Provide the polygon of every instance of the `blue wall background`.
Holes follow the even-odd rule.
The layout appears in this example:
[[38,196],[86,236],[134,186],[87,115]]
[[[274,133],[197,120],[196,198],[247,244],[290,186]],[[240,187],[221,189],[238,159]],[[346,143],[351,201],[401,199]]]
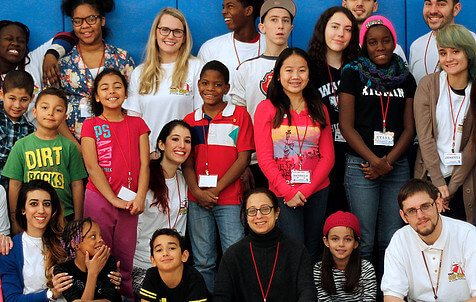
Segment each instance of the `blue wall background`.
[[[180,9],[184,14],[191,29],[194,44],[192,53],[196,55],[201,44],[211,38],[228,32],[221,15],[222,0],[134,0],[116,0],[116,9],[106,16],[106,24],[111,30],[107,40],[110,44],[129,50],[137,64],[142,61],[143,49],[146,43],[152,22],[158,12],[165,6],[171,6]],[[60,9],[61,0],[2,0],[0,15],[0,19],[8,19],[22,22],[29,26],[31,32],[30,49],[34,49],[52,37],[58,32],[72,30],[70,18],[64,17]],[[408,52],[411,42],[429,31],[422,17],[423,0],[384,0],[379,2],[378,14],[384,15],[391,20],[397,31],[398,43]],[[315,24],[321,13],[330,6],[341,5],[341,0],[295,0],[297,7],[297,15],[294,22],[294,29],[290,38],[290,45],[306,49]],[[465,25],[471,31],[476,32],[476,19],[473,15],[476,11],[476,0],[459,0],[462,5],[462,10],[456,18],[456,23]]]

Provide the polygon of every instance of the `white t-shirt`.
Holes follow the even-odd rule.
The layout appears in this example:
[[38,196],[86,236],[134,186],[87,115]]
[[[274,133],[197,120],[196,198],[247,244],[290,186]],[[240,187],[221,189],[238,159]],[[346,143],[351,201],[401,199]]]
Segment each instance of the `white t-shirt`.
[[230,73],[230,83],[232,83],[236,74],[236,70],[240,64],[247,60],[261,55],[266,50],[266,43],[265,36],[260,33],[260,39],[254,43],[241,42],[233,38],[233,32],[232,32],[216,37],[209,40],[204,43],[199,50],[198,57],[205,62],[208,62],[212,60],[217,60],[226,65]]
[[143,65],[138,66],[132,73],[128,91],[128,97],[122,105],[124,109],[133,111],[139,113],[146,123],[151,131],[149,138],[151,152],[156,150],[156,142],[159,134],[163,126],[168,122],[175,119],[183,119],[185,116],[201,106],[203,102],[201,98],[197,87],[200,73],[203,63],[202,61],[196,58],[191,58],[189,61],[189,71],[185,85],[181,88],[171,87],[172,77],[175,63],[170,63],[161,65],[165,72],[164,78],[161,83],[157,92],[144,95],[139,95],[139,89],[140,77]]
[[[439,57],[435,34],[430,32],[420,37],[411,44],[410,50],[410,54],[409,58],[410,64],[409,68],[411,72],[415,78],[417,83],[425,76],[432,73],[436,72],[438,69]],[[476,41],[476,35],[472,31],[471,33]]]
[[46,285],[47,281],[45,273],[45,259],[42,253],[43,242],[41,237],[39,238],[29,236],[26,232],[22,233],[22,238],[23,260],[24,262],[22,271],[24,282],[23,294],[26,295],[27,294],[36,293],[47,289]]
[[409,301],[435,301],[429,277],[422,254],[424,253],[434,288],[436,289],[440,259],[442,254],[440,277],[437,295],[440,302],[464,301],[476,295],[476,227],[468,223],[440,215],[443,225],[441,234],[434,244],[430,246],[424,243],[410,225],[404,226],[394,234],[386,250],[385,257],[384,274],[381,286],[384,295],[394,296],[402,299],[407,296]]
[[176,177],[166,179],[166,183],[168,190],[168,194],[170,211],[170,215],[163,213],[156,205],[151,207],[154,200],[152,191],[148,191],[146,196],[144,212],[139,217],[137,229],[137,241],[133,264],[134,267],[138,267],[143,269],[147,269],[151,267],[150,256],[150,248],[149,243],[153,234],[157,229],[166,228],[175,228],[183,237],[185,234],[188,208],[187,186],[181,171],[176,171]]
[[[470,99],[471,83],[468,84],[465,90],[465,96],[455,94],[450,88],[453,116],[451,115],[450,102],[448,91],[447,75],[445,71],[440,72],[439,83],[440,91],[436,109],[436,119],[438,132],[438,136],[436,142],[438,153],[440,160],[440,169],[444,178],[451,176],[454,166],[446,166],[443,161],[445,153],[453,153],[452,146],[453,144],[454,120],[457,124],[457,129],[455,137],[455,143],[454,152],[459,152],[460,150],[462,135],[462,128],[469,109]],[[458,111],[460,112],[458,116]]]
[[10,233],[10,225],[8,213],[7,197],[5,189],[1,184],[0,186],[0,234],[7,235],[11,234]]

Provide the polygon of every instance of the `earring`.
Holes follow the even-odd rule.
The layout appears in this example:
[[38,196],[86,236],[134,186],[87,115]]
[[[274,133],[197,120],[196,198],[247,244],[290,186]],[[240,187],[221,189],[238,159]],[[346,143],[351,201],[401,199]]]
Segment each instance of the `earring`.
[[21,214],[22,212],[22,216],[23,215],[27,214],[25,212],[25,210],[22,210]]

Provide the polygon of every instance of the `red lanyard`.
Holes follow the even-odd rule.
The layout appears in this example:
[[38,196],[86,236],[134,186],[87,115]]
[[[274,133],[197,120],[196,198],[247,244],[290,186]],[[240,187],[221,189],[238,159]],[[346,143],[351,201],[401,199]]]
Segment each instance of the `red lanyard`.
[[[88,79],[87,75],[86,64],[83,58],[82,53],[80,48],[80,44],[78,44],[77,47],[79,53],[82,61],[83,61],[85,72],[85,80],[88,93],[88,96],[91,92],[91,89],[88,84]],[[102,66],[105,55],[105,47],[104,45],[104,49],[99,66],[97,71],[96,76],[97,77],[100,71],[101,66]]]
[[386,130],[386,120],[388,112],[389,105],[390,93],[389,91],[388,93],[387,104],[384,113],[384,108],[383,104],[382,93],[380,93],[381,106],[383,121],[383,131],[385,134]]
[[295,126],[297,134],[298,143],[299,149],[299,155],[298,153],[299,161],[299,168],[301,171],[302,167],[302,148],[304,144],[305,138],[307,133],[308,125],[308,120],[306,117],[306,126],[302,142],[301,144],[299,133],[298,127],[296,124]]
[[251,242],[250,243],[250,249],[252,257],[252,259],[254,264],[255,270],[259,284],[264,302],[266,302],[266,301],[270,288],[274,274],[278,257],[280,242],[278,242],[277,247],[275,259],[273,267],[272,272],[267,289],[266,294],[264,294],[263,288],[261,282],[254,255]]
[[459,109],[455,121],[454,116],[452,102],[451,95],[450,86],[448,78],[447,77],[448,91],[450,104],[450,108],[451,116],[453,124],[453,136],[452,149],[452,153],[456,152],[455,151],[455,144],[456,138],[457,126],[458,118],[465,101],[466,94],[465,94],[462,102]]
[[[433,34],[433,31],[431,31],[427,43],[424,56],[424,63],[426,74],[427,75],[429,74],[427,68],[427,53],[430,41]],[[439,60],[438,60],[434,69],[433,73],[435,72],[438,66],[439,62]]]
[[[126,117],[125,115],[123,120],[127,123],[126,124],[128,131],[128,138],[129,154],[129,158],[130,156],[129,162],[127,161],[123,151],[119,140],[114,131],[113,127],[109,127],[114,136],[117,142],[117,144],[122,155],[125,163],[128,169],[128,189],[130,189],[131,188],[132,178],[131,168],[129,164],[132,163],[131,147],[130,132],[130,131]],[[101,115],[109,124],[109,121],[105,115],[101,113]]]
[[334,87],[334,84],[330,69],[329,64],[326,63],[327,65],[329,75],[331,83],[331,88],[335,98],[337,105],[337,106],[339,105],[339,101],[336,94]]
[[180,188],[178,179],[177,175],[177,171],[175,177],[176,178],[177,188],[179,197],[179,201],[178,212],[174,223],[173,226],[171,226],[170,213],[171,210],[169,206],[168,215],[168,219],[169,229],[175,229],[176,224],[178,220],[178,218],[180,214],[181,203],[181,199]]
[[[238,65],[238,66],[241,65],[241,61],[240,61],[238,53],[236,47],[234,35],[234,33],[232,37],[233,43],[235,54],[239,64]],[[258,42],[259,44],[257,57],[258,56],[260,55],[260,49],[261,37],[259,33],[258,35]]]
[[[205,125],[202,125],[202,128],[204,137],[205,151],[206,169],[205,171],[206,175],[209,175],[209,171],[208,154],[208,143],[207,134],[205,130]],[[205,119],[207,120],[208,124],[208,134],[210,130],[210,120],[209,120],[205,118],[205,112],[203,106],[202,107],[202,119]],[[226,106],[226,104],[224,104],[223,108],[219,111],[215,117],[216,117],[223,111]]]
[[441,252],[439,265],[437,281],[436,290],[435,287],[433,285],[430,274],[429,270],[424,253],[422,250],[422,255],[425,265],[430,281],[434,295],[435,302],[437,299],[437,293],[439,285],[440,276],[442,261],[443,249]]

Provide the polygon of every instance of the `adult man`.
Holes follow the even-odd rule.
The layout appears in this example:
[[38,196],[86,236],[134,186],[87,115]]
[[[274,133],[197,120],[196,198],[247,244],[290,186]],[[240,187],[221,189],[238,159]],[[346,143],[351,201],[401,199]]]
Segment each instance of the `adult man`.
[[211,39],[205,42],[201,47],[198,54],[199,58],[206,62],[213,60],[217,60],[226,65],[230,73],[230,83],[232,83],[235,76],[237,67],[243,62],[251,58],[258,56],[264,52],[266,45],[264,36],[259,34],[256,28],[255,21],[259,14],[259,10],[264,0],[223,0],[223,7],[222,14],[225,22],[228,28],[231,32]]
[[428,181],[417,179],[411,179],[401,189],[398,196],[401,217],[408,225],[402,228],[395,233],[386,251],[385,260],[385,268],[381,288],[384,294],[384,302],[401,301],[406,297],[408,301],[476,301],[476,227],[466,222],[439,215],[443,208],[441,199],[437,188]]
[[[438,30],[448,24],[455,24],[454,19],[461,10],[462,7],[458,0],[425,0],[423,10],[423,18],[426,24],[431,30],[430,32],[422,36],[413,42],[410,48],[410,70],[418,83],[420,79],[427,75],[435,72],[438,68],[439,58],[435,35]],[[475,38],[476,40],[476,35],[472,33]]]
[[[360,31],[362,25],[365,20],[378,10],[378,0],[342,0],[342,6],[348,8],[352,13],[356,19]],[[394,53],[398,54],[407,64],[407,60],[404,52],[401,46],[397,43]]]
[[[230,91],[230,95],[233,103],[237,105],[246,107],[253,120],[255,111],[259,103],[266,99],[267,92],[269,84],[273,75],[274,66],[278,56],[288,46],[287,42],[290,34],[293,28],[292,24],[296,13],[296,7],[293,1],[289,0],[268,0],[262,6],[260,12],[260,22],[258,26],[261,33],[265,35],[266,43],[266,51],[261,55],[242,63],[238,68],[237,73]],[[268,185],[265,177],[260,171],[256,159],[253,155],[250,167],[255,177],[255,184],[259,187],[267,187]]]

